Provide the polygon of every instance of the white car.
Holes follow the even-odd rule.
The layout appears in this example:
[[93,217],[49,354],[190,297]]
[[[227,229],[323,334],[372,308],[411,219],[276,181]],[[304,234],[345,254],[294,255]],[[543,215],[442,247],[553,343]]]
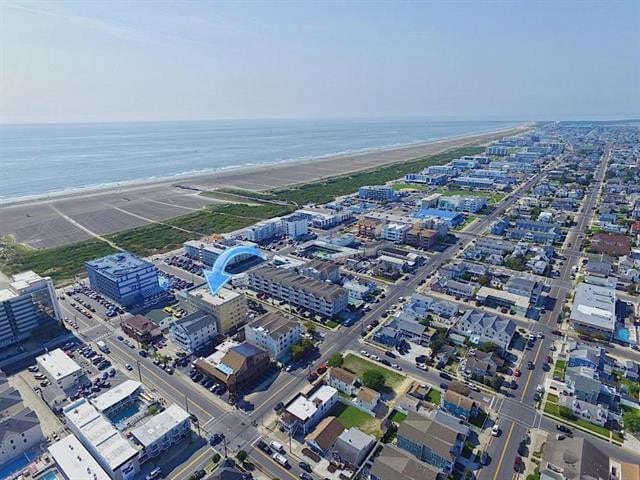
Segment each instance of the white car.
[[495,437],[496,437],[499,435],[500,431],[499,425],[497,424],[495,424],[492,429],[491,431],[491,435]]
[[127,370],[131,371],[133,370],[133,366],[132,365],[127,363],[125,366]]
[[376,361],[380,360],[379,359],[379,357],[377,355],[373,354],[369,357],[372,359]]
[[418,369],[425,370],[426,372],[427,368],[426,364],[419,363],[415,365]]
[[367,357],[369,357],[369,353],[367,351],[363,350],[362,349],[360,353],[364,356]]
[[471,382],[466,382],[466,386],[472,390],[477,392],[481,391],[480,390],[478,386]]

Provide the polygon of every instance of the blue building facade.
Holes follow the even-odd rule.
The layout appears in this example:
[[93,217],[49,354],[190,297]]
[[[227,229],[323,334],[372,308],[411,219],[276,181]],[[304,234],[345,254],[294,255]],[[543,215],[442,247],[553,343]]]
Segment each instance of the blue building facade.
[[140,258],[129,252],[122,252],[86,262],[86,269],[88,274],[90,286],[93,290],[112,299],[121,305],[126,306],[142,302],[149,298],[164,293],[159,283],[157,267],[151,263]]
[[421,208],[416,215],[416,217],[424,219],[431,218],[438,218],[445,222],[451,227],[455,227],[465,222],[465,217],[461,213],[445,210],[433,208]]

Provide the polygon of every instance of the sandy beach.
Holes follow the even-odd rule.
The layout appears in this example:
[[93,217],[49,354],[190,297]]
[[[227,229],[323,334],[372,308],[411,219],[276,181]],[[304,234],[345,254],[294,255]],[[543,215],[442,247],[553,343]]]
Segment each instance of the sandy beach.
[[418,145],[291,163],[285,163],[241,168],[187,178],[175,178],[157,182],[66,194],[47,198],[19,201],[0,205],[0,236],[11,235],[18,241],[38,248],[62,245],[92,238],[96,235],[105,235],[196,211],[220,201],[200,195],[200,191],[208,191],[224,187],[260,191],[291,186],[331,177],[434,154],[458,147],[482,144],[523,131],[527,126],[506,130],[446,139]]

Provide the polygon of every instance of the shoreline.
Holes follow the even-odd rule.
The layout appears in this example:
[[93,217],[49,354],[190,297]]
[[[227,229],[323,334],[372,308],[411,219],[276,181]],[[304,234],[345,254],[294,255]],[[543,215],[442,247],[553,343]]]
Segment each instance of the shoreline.
[[[525,123],[521,125],[495,130],[458,135],[437,139],[432,141],[367,148],[350,153],[334,153],[306,158],[300,158],[255,164],[249,164],[221,167],[198,172],[194,171],[159,177],[154,177],[78,187],[71,187],[60,190],[39,194],[26,195],[4,199],[0,198],[0,208],[41,203],[47,201],[61,200],[86,196],[91,196],[107,192],[124,192],[133,190],[164,186],[175,187],[191,182],[206,182],[214,178],[222,178],[226,175],[239,173],[254,174],[264,171],[295,166],[302,166],[310,164],[320,165],[326,162],[346,161],[366,156],[376,157],[387,154],[399,153],[409,150],[422,149],[444,143],[465,140],[469,142],[480,141],[482,137],[507,134],[525,130],[530,127],[531,123]],[[410,158],[391,160],[387,162],[376,162],[371,168],[409,160]],[[357,168],[337,175],[363,170],[367,168]]]
[[71,193],[54,197],[0,204],[0,237],[9,236],[19,244],[24,244],[37,249],[61,246],[86,240],[103,238],[113,234],[152,224],[159,224],[190,213],[202,212],[207,208],[229,201],[201,194],[227,188],[255,192],[284,190],[302,185],[318,183],[328,179],[351,175],[422,158],[465,147],[484,145],[508,135],[518,134],[531,129],[530,123],[514,128],[439,140],[420,145],[313,160],[247,167],[211,174],[111,188]]

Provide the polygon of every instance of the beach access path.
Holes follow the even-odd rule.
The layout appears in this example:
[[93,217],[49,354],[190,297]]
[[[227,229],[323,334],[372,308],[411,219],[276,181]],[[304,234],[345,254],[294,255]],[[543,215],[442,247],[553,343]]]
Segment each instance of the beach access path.
[[39,199],[0,204],[0,236],[10,235],[18,242],[38,248],[58,246],[106,235],[179,216],[223,201],[201,195],[202,191],[210,191],[219,188],[234,188],[255,191],[262,191],[308,183],[319,180],[406,161],[460,147],[485,144],[509,135],[520,133],[529,127],[524,126],[493,132],[446,139],[418,145],[299,162],[241,168],[205,175],[75,193]]

